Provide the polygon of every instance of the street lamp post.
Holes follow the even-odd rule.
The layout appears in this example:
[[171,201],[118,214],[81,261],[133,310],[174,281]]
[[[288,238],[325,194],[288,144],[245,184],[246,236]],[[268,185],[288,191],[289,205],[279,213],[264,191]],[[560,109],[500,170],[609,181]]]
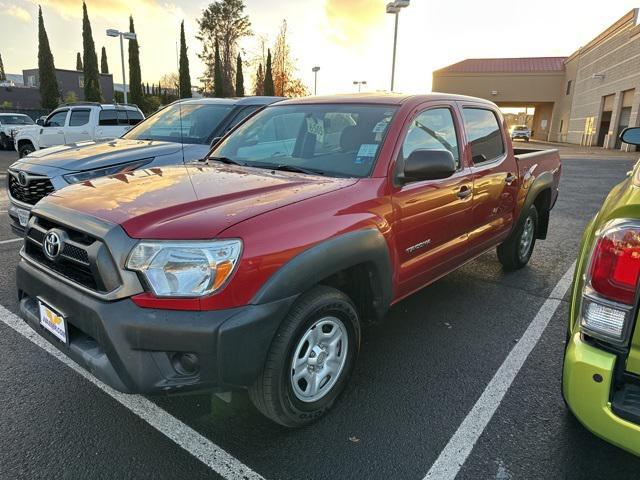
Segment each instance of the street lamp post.
[[361,87],[368,84],[366,80],[361,80],[363,81],[353,81],[353,85],[357,85],[358,87],[358,91],[360,94],[361,90]]
[[318,72],[320,69],[320,67],[319,66],[314,66],[312,69],[313,74],[314,72],[314,95],[317,95],[317,78]]
[[120,38],[121,62],[122,69],[123,85],[124,103],[126,104],[128,99],[127,97],[126,80],[124,56],[123,38],[130,40],[135,40],[137,35],[133,32],[121,32],[115,29],[108,29],[106,32],[107,36]]
[[394,38],[393,47],[392,67],[391,78],[391,91],[395,90],[394,89],[395,74],[396,54],[398,27],[399,14],[401,9],[409,6],[410,0],[396,0],[387,4],[386,9],[387,14],[394,14],[395,16]]

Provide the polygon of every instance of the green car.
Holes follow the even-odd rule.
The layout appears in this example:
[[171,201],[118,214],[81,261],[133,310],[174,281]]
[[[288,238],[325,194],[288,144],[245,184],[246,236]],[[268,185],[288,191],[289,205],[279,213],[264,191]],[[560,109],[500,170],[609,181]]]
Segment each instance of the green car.
[[[598,436],[640,457],[640,327],[636,328],[637,324],[640,286],[640,161],[628,177],[611,191],[601,209],[585,230],[576,267],[572,295],[563,372],[563,395],[570,409],[584,426]],[[621,134],[622,142],[640,146],[640,128],[628,128]]]

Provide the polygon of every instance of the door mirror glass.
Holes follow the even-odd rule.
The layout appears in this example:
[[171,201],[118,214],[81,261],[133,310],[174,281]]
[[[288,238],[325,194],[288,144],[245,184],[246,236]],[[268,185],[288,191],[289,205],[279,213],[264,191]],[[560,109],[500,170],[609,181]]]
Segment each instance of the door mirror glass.
[[417,149],[413,151],[405,162],[404,173],[404,182],[407,183],[412,181],[441,179],[449,177],[455,173],[456,169],[456,163],[451,152],[446,150]]
[[622,142],[633,145],[640,145],[640,127],[634,127],[630,128],[627,128],[621,133],[620,138]]
[[40,118],[38,118],[35,123],[40,126],[43,126],[44,124],[44,120]]

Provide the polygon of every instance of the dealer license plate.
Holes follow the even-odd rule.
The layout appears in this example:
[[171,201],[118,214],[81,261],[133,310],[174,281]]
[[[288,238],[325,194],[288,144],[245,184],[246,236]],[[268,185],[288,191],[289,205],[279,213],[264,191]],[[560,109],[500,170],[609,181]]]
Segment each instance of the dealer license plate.
[[40,325],[50,332],[59,340],[66,344],[68,343],[67,326],[65,318],[52,308],[39,301]]

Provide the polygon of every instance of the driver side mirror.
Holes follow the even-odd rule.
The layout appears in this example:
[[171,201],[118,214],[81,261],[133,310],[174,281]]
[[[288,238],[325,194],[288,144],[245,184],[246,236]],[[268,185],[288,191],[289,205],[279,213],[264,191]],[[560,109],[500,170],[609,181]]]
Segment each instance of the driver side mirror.
[[214,137],[211,141],[210,146],[212,148],[217,145],[217,143],[223,138],[220,136],[216,136],[218,137]]
[[451,152],[444,150],[440,150],[419,149],[413,151],[405,162],[403,180],[404,183],[423,180],[433,180],[447,178],[454,174],[456,170],[456,164],[453,156]]
[[38,125],[41,126],[45,125],[44,124],[44,120],[39,118],[34,122]]
[[625,143],[632,145],[640,145],[640,127],[630,127],[632,128],[627,128],[622,132],[620,136],[620,140]]

